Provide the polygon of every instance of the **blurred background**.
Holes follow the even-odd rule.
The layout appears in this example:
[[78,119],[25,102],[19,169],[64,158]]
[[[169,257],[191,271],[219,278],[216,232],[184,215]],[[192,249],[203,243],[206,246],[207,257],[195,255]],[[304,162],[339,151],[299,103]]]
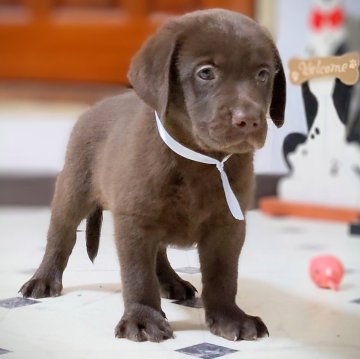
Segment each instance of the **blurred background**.
[[[289,82],[288,61],[292,58],[312,59],[317,56],[329,56],[360,51],[360,0],[0,0],[0,357],[16,359],[31,358],[186,358],[185,353],[203,358],[218,358],[230,351],[229,358],[294,359],[360,359],[360,83],[345,85],[333,77],[313,79],[299,86]],[[247,237],[240,260],[239,292],[236,300],[250,315],[260,315],[268,326],[271,336],[260,341],[231,342],[205,331],[205,318],[199,301],[162,301],[162,306],[175,330],[175,339],[158,344],[114,340],[113,330],[122,311],[121,291],[111,215],[105,210],[99,254],[94,264],[87,260],[85,252],[85,223],[80,224],[77,233],[78,240],[64,275],[64,294],[58,298],[35,300],[20,298],[19,287],[35,272],[43,254],[50,215],[50,205],[56,176],[62,168],[69,134],[78,116],[98,100],[121,92],[128,84],[126,76],[131,58],[148,36],[169,17],[194,10],[221,7],[244,13],[268,28],[277,43],[287,77],[287,106],[284,126],[278,130],[270,121],[265,147],[257,152],[255,159],[257,190],[254,206],[276,216],[269,216],[256,209],[247,213]],[[197,252],[194,247],[184,250],[169,248],[168,255],[173,268],[201,292],[200,266]],[[285,213],[275,213],[282,204],[294,199],[299,203],[295,214],[306,218],[287,217],[292,207]]]
[[[127,84],[126,74],[131,57],[149,35],[168,17],[202,8],[221,7],[241,12],[257,20],[271,31],[277,44],[286,69],[289,58],[304,56],[312,31],[309,25],[309,14],[318,1],[309,0],[88,0],[0,0],[0,205],[46,205],[50,203],[55,176],[62,168],[67,139],[77,117],[92,104],[104,97],[116,94]],[[307,133],[307,125],[301,87],[288,84],[288,101],[285,126],[280,130],[271,127],[266,146],[257,154],[255,163],[258,182],[258,196],[275,194],[277,181],[289,170],[283,155],[283,141],[288,134],[294,132]],[[348,30],[352,49],[360,49],[358,35],[360,31],[360,0],[346,0],[341,3],[346,15],[344,25]]]

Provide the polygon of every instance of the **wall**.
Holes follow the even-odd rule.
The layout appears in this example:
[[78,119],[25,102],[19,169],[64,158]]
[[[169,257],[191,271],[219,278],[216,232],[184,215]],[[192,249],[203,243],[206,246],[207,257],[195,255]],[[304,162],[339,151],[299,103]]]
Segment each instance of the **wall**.
[[[41,102],[29,102],[15,103],[3,100],[0,104],[0,176],[11,174],[39,175],[56,174],[62,167],[67,138],[77,116],[88,106],[80,104],[48,104]],[[302,55],[308,37],[307,20],[308,12],[314,0],[265,0],[269,8],[269,2],[273,2],[274,26],[274,31],[277,35],[277,41],[285,69],[289,57]],[[283,161],[281,148],[283,139],[289,132],[305,130],[305,118],[299,87],[288,84],[288,96],[285,125],[280,130],[270,124],[269,134],[265,148],[258,152],[255,161],[256,172],[260,174],[281,174],[286,173],[287,169]],[[346,0],[347,12],[360,17],[360,0]]]
[[59,172],[62,168],[66,145],[71,129],[78,115],[88,107],[86,105],[78,104],[56,102],[52,103],[41,101],[8,101],[2,100],[0,103],[0,177],[22,175],[42,176],[53,175]]

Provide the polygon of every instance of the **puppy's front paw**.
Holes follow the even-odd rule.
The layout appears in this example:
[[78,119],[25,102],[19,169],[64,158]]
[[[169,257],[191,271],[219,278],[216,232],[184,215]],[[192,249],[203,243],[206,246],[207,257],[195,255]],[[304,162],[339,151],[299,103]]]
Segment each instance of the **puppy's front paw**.
[[254,340],[269,335],[266,325],[263,322],[259,317],[248,315],[238,308],[236,306],[235,308],[222,310],[219,308],[218,310],[207,313],[206,319],[212,333],[232,341],[243,340]]
[[62,290],[62,284],[61,280],[46,278],[38,277],[33,277],[20,288],[19,292],[21,292],[24,297],[41,298],[48,297],[55,297],[60,295]]
[[125,312],[121,320],[115,329],[115,336],[119,338],[126,338],[130,340],[139,342],[144,341],[159,342],[173,337],[173,332],[169,324],[165,319],[162,313],[148,306],[140,304],[132,304]]

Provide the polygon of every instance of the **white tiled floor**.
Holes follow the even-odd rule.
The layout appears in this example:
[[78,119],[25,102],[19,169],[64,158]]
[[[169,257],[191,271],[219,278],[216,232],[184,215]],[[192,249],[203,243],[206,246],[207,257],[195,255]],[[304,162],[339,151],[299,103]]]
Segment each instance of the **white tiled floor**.
[[[175,350],[206,342],[235,350],[224,358],[329,359],[333,358],[360,359],[360,305],[351,301],[360,299],[360,237],[347,235],[347,225],[335,223],[282,218],[272,219],[251,211],[248,216],[248,227],[247,240],[241,256],[239,286],[237,303],[249,313],[261,316],[269,328],[271,337],[254,342],[231,342],[213,335],[206,330],[203,310],[174,304],[169,300],[162,300],[162,306],[175,332],[175,339],[158,344],[152,343],[135,343],[114,338],[113,331],[122,314],[122,303],[118,264],[113,241],[111,218],[106,212],[103,227],[99,254],[94,265],[86,257],[84,232],[78,232],[78,241],[63,278],[64,291],[61,297],[42,300],[36,304],[9,309],[0,307],[0,357],[5,359],[16,358],[178,358],[192,358],[188,355]],[[31,276],[42,257],[50,209],[21,209],[1,208],[0,215],[0,299],[18,297],[17,290]],[[308,262],[313,256],[325,253],[334,254],[342,260],[347,271],[339,292],[317,289],[308,277]],[[196,250],[184,250],[170,249],[169,255],[174,268],[199,266]],[[201,290],[201,278],[199,273],[191,274],[180,275]],[[213,358],[214,351],[209,350],[204,358]],[[11,351],[3,355],[1,349]]]

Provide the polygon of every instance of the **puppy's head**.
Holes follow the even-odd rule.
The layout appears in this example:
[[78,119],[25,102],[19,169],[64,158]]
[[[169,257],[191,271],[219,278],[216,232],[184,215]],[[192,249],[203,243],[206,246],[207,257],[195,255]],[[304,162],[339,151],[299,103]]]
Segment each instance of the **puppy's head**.
[[162,119],[168,121],[181,121],[180,125],[192,136],[197,145],[205,151],[218,151],[228,153],[243,153],[262,147],[265,140],[267,129],[266,117],[268,113],[276,126],[281,127],[284,120],[286,89],[285,77],[281,61],[277,49],[267,32],[255,22],[243,15],[225,10],[207,10],[188,14],[171,21],[161,28],[154,36],[149,39],[133,59],[128,76],[130,81],[139,97],[158,112]]

